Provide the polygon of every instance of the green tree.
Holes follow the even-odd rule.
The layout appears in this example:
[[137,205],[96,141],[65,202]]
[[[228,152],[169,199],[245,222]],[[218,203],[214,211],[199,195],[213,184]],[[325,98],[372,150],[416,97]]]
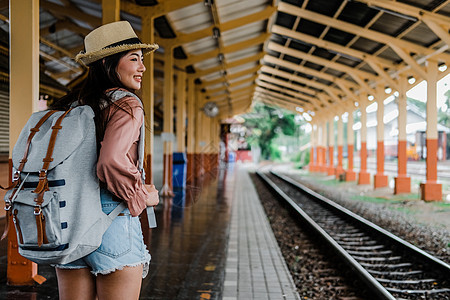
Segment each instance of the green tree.
[[280,154],[272,149],[276,149],[275,145],[272,145],[274,139],[281,133],[288,136],[293,136],[296,132],[298,125],[295,121],[295,114],[286,110],[282,110],[282,109],[265,105],[261,103],[257,103],[254,107],[253,112],[244,116],[245,121],[244,125],[248,128],[252,128],[253,132],[252,137],[247,141],[251,144],[257,144],[261,150],[261,156],[265,159],[276,159]]
[[438,122],[443,125],[447,127],[450,127],[450,90],[448,90],[445,94],[445,95],[447,98],[444,105],[441,108],[438,112]]

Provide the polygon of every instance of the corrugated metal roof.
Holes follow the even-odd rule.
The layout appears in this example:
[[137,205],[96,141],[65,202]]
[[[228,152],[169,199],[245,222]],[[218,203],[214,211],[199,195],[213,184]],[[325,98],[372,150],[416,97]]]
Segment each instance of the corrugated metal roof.
[[[399,0],[395,1],[363,0],[191,0],[177,1],[173,0],[145,1],[148,5],[141,6],[142,1],[121,0],[121,18],[129,21],[139,33],[142,29],[141,19],[150,9],[163,11],[155,19],[156,37],[163,45],[155,56],[155,82],[162,81],[164,61],[162,55],[166,43],[184,39],[174,48],[175,68],[186,70],[208,97],[219,96],[229,102],[229,110],[220,114],[224,119],[231,114],[243,112],[255,98],[273,101],[294,109],[298,106],[311,112],[317,112],[342,103],[348,100],[355,101],[361,93],[370,93],[376,84],[395,85],[398,74],[420,78],[420,68],[425,69],[425,60],[430,58],[448,66],[450,62],[449,40],[448,31],[450,27],[450,0]],[[101,0],[40,0],[41,54],[45,62],[45,71],[65,85],[82,71],[72,59],[82,47],[84,35],[96,26],[101,24]],[[233,109],[233,97],[247,98],[248,105]],[[0,7],[0,13],[7,19],[8,7]],[[162,88],[157,88],[156,104],[160,102]],[[0,28],[7,31],[9,24],[0,20]],[[416,61],[412,66],[405,55]],[[256,84],[259,88],[246,90]],[[448,70],[441,73],[441,77],[447,74]],[[242,91],[236,97],[234,91]],[[263,71],[257,71],[264,65]]]

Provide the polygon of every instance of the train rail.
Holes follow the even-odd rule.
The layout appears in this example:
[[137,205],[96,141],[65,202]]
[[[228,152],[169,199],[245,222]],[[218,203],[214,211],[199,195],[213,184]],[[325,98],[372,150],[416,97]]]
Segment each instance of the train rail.
[[311,190],[290,178],[273,172],[269,173],[256,172],[258,176],[282,199],[286,202],[293,211],[335,252],[366,285],[369,290],[379,299],[450,299],[450,265],[427,253],[385,230]]

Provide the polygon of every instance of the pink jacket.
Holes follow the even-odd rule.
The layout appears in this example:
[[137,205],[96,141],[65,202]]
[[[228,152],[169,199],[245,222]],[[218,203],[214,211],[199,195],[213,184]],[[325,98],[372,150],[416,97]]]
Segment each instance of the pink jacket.
[[[143,109],[138,99],[131,97],[124,97],[116,102],[105,109],[108,121],[106,127],[103,141],[101,143],[100,153],[97,165],[97,176],[102,182],[106,183],[107,189],[119,198],[125,201],[132,216],[138,216],[146,207],[145,202],[149,195],[141,180],[141,175],[138,169],[138,146],[139,138],[143,117]],[[117,107],[122,106],[126,111]],[[129,113],[131,108],[131,116]]]

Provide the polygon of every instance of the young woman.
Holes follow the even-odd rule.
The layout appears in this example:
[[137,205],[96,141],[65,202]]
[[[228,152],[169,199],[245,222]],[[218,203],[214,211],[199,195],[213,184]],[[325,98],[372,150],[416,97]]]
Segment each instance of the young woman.
[[155,206],[159,203],[158,192],[153,185],[143,184],[138,166],[140,133],[144,113],[141,101],[133,93],[141,88],[142,76],[145,69],[143,62],[143,55],[154,51],[159,46],[140,43],[129,22],[121,21],[104,25],[94,30],[85,37],[85,51],[77,55],[76,60],[88,66],[88,77],[72,91],[53,105],[51,109],[67,109],[72,105],[88,105],[94,110],[97,135],[98,153],[97,174],[102,186],[101,193],[102,208],[105,213],[112,211],[121,201],[125,201],[128,207],[115,220],[103,236],[101,246],[94,252],[71,263],[56,266],[60,299],[139,299],[142,278],[147,275],[150,260],[150,256],[144,244],[138,215],[148,206]]

